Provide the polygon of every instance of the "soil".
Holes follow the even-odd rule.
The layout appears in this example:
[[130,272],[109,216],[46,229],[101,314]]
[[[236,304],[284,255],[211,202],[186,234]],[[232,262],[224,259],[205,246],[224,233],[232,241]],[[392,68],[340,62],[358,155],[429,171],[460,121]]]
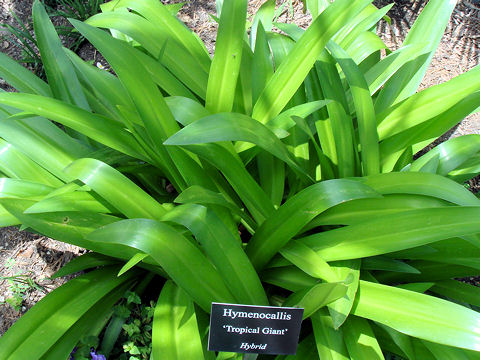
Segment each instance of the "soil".
[[[50,291],[64,283],[67,279],[48,279],[53,273],[74,257],[82,254],[85,250],[44,237],[17,230],[15,227],[0,229],[0,336],[20,316]],[[461,0],[458,4],[421,87],[426,88],[446,81],[473,68],[480,62],[480,2],[476,0]],[[391,49],[396,49],[402,42],[408,30],[426,3],[424,0],[397,0],[389,15],[392,19],[392,25],[382,22],[379,28],[379,33]],[[206,44],[213,55],[217,25],[209,15],[216,13],[214,0],[187,0],[178,17],[198,34]],[[0,0],[0,23],[18,26],[11,12],[15,13],[31,30],[31,12],[32,0]],[[1,278],[19,275],[25,275],[33,281],[34,286],[30,286],[24,291],[25,295],[19,311],[14,310],[10,305],[1,302],[12,296],[15,284]],[[294,13],[290,13],[288,3],[279,20],[293,22],[302,27],[307,27],[312,18],[303,12],[303,4],[297,0],[293,3]],[[480,113],[468,117],[443,138],[467,134],[480,134]],[[6,31],[0,28],[0,50],[17,60],[23,55],[18,45],[5,40]],[[79,54],[85,59],[98,61],[106,65],[103,59],[88,43],[80,47]],[[263,1],[255,0],[249,2],[249,14],[253,15]],[[378,6],[384,6],[389,2],[382,0],[373,2]],[[6,90],[12,90],[0,79],[0,87]],[[478,181],[472,181],[471,187],[478,191]],[[168,0],[167,2],[179,2],[176,0]]]

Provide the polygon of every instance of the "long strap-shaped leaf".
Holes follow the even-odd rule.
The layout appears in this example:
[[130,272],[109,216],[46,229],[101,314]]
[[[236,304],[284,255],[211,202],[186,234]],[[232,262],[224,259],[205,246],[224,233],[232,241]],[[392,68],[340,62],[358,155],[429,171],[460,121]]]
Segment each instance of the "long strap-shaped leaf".
[[142,150],[132,136],[125,129],[120,123],[102,116],[94,114],[73,105],[68,104],[58,100],[41,96],[22,93],[0,93],[0,103],[1,103],[34,113],[58,122],[79,132],[101,143],[132,156],[142,158]]
[[[423,46],[417,50],[416,54],[412,55],[413,60],[406,64],[388,83],[383,89],[375,105],[377,111],[382,111],[393,104],[406,98],[416,92],[418,87],[421,82],[444,32],[457,1],[457,0],[435,0],[428,3],[410,30],[403,44],[404,46],[422,44]],[[419,57],[419,56],[428,52],[427,59]]]
[[24,67],[9,57],[5,54],[0,52],[0,77],[4,79],[9,84],[19,91],[29,93],[47,96],[51,96],[51,91],[47,83],[46,83]]
[[155,308],[152,333],[152,349],[151,360],[160,360],[164,359],[175,360],[199,360],[203,359],[202,345],[193,301],[184,291],[169,280],[164,285]]
[[352,313],[359,316],[384,324],[408,335],[421,338],[436,343],[478,351],[480,347],[480,331],[478,327],[480,320],[480,314],[460,305],[430,296],[406,290],[365,281],[360,281],[359,292]]
[[319,183],[312,185],[300,192],[285,203],[260,226],[250,241],[246,249],[251,261],[257,270],[264,268],[270,259],[294,236],[309,222],[320,213],[333,206],[343,202],[359,198],[378,197],[379,195],[369,187],[359,186],[350,180],[339,179]]
[[242,162],[225,148],[217,144],[213,143],[211,144],[187,145],[183,146],[188,150],[196,154],[200,157],[205,159],[222,172],[227,179],[229,183],[244,203],[246,207],[250,212],[257,223],[261,223],[273,213],[274,209],[272,202],[266,194],[245,168]]
[[266,295],[256,272],[245,253],[239,240],[231,233],[227,227],[212,210],[201,205],[191,204],[178,206],[166,214],[162,219],[164,221],[170,221],[178,223],[188,228],[195,236],[205,250],[206,253],[218,270],[228,288],[234,295],[238,303],[257,305],[268,305],[268,301]]
[[231,302],[235,301],[218,272],[205,256],[199,248],[173,228],[157,221],[145,219],[133,219],[122,221],[106,226],[91,233],[87,236],[88,240],[127,246],[141,251],[150,255],[183,290],[187,292],[192,298],[204,311],[210,312],[211,302]]
[[388,173],[371,176],[358,179],[382,194],[413,194],[430,196],[445,200],[455,204],[467,206],[479,206],[480,203],[478,198],[462,186],[447,178],[435,174],[410,172],[401,172],[399,173]]
[[311,316],[312,325],[317,349],[319,355],[322,360],[349,360],[348,353],[343,338],[343,334],[342,329],[336,330],[327,310],[325,309],[320,309]]
[[62,100],[88,110],[89,106],[76,75],[72,64],[64,52],[63,47],[56,31],[43,5],[37,0],[33,6],[32,13],[36,39],[42,60],[52,93],[55,98]]
[[158,1],[152,0],[120,0],[118,1],[112,1],[101,6],[103,11],[108,11],[123,7],[131,9],[142,16],[154,24],[160,24],[163,31],[165,31],[172,40],[180,44],[189,51],[192,56],[196,61],[205,71],[209,70],[211,61],[207,50],[196,34],[189,29],[176,18],[165,5]]
[[261,122],[266,123],[280,113],[280,112],[292,97],[295,93],[332,36],[365,7],[371,2],[368,0],[358,0],[353,2],[345,0],[338,0],[328,7],[312,24],[297,42],[287,57],[282,63],[266,86],[255,105],[253,111],[252,117]]
[[396,214],[393,216],[388,214],[362,223],[312,235],[301,239],[307,245],[317,250],[320,256],[327,261],[354,259],[382,254],[407,249],[453,237],[480,233],[480,225],[475,216],[480,216],[480,207],[467,207],[457,206],[451,207],[411,210]]
[[126,289],[125,285],[131,284],[134,277],[139,275],[138,271],[132,271],[121,277],[117,277],[118,267],[111,267],[92,272],[72,280],[48,295],[37,304],[8,330],[0,339],[0,359],[19,360],[27,358],[32,359],[39,359],[44,355],[48,357],[48,350],[78,321],[98,302],[112,291],[119,287]]
[[377,112],[378,132],[380,140],[387,138],[431,118],[441,114],[469,95],[476,91],[480,90],[480,65],[471,70],[452,79],[442,84],[434,86],[415,94],[403,101],[381,112]]
[[126,216],[132,218],[143,218],[158,219],[166,213],[166,209],[160,204],[119,171],[100,161],[95,159],[84,158],[76,161],[66,168],[65,172],[76,179],[80,179]]
[[17,178],[25,180],[35,181],[47,185],[56,187],[64,184],[58,179],[24,154],[16,149],[12,144],[0,139],[0,171],[11,178]]
[[231,111],[234,99],[236,85],[241,63],[243,47],[247,6],[247,0],[225,0],[223,3],[215,49],[215,54],[213,58],[210,70],[207,89],[206,108],[213,113],[224,112]]
[[[153,57],[153,58],[146,54],[140,55],[143,66],[156,69],[154,77],[160,80],[160,84],[165,86],[170,91],[183,91],[173,95],[189,94],[189,91],[183,86],[182,82],[190,88],[202,98],[205,98],[206,88],[208,77],[208,73],[199,67],[197,62],[191,56],[186,49],[178,44],[168,37],[163,28],[161,28],[138,15],[127,12],[106,12],[91,17],[86,23],[93,26],[118,30],[139,42]],[[162,66],[162,64],[173,72],[174,76]],[[182,62],[177,61],[181,58]]]
[[358,67],[343,49],[333,42],[330,42],[328,46],[329,49],[341,67],[344,73],[351,90],[355,107],[360,141],[363,172],[364,175],[373,175],[379,173],[380,169],[380,164],[377,129],[375,118],[375,111],[366,80]]
[[347,321],[342,328],[345,342],[347,348],[351,359],[385,360],[381,349],[368,321],[358,317],[351,316]]
[[292,157],[286,147],[277,137],[272,131],[262,124],[245,115],[233,113],[223,113],[209,116],[201,119],[193,123],[182,129],[164,142],[165,145],[184,145],[228,141],[244,141],[253,143],[274,155],[282,160],[294,170],[304,174],[303,171]]
[[441,144],[413,162],[410,168],[410,171],[417,171],[431,159],[436,156],[440,157],[437,172],[435,173],[445,176],[451,171],[458,167],[472,156],[480,151],[480,135],[472,134],[451,139]]

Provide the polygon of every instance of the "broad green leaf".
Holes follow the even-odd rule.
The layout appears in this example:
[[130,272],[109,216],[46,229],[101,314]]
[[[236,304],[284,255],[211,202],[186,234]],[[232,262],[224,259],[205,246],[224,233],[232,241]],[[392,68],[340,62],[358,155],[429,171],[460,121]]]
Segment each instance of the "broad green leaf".
[[[325,52],[316,63],[310,74],[312,84],[310,88],[311,95],[319,97],[323,95],[329,99],[336,100],[327,104],[328,118],[315,117],[315,124],[322,149],[329,158],[337,165],[339,178],[355,175],[357,166],[355,153],[356,151],[355,138],[352,120],[347,113],[348,107],[342,82],[337,67],[336,60]],[[309,87],[306,87],[308,95]]]
[[64,183],[40,166],[30,158],[19,151],[11,144],[1,139],[0,140],[0,171],[9,177],[31,181],[33,181],[54,187],[59,186]]
[[[136,51],[130,51],[130,54],[135,55],[148,72],[152,75],[153,80],[156,82],[171,95],[191,96],[190,92],[182,83],[188,86],[193,91],[203,98],[205,97],[205,89],[207,82],[208,76],[207,72],[200,68],[194,58],[191,57],[187,49],[174,42],[168,37],[167,33],[153,23],[138,15],[128,12],[117,12],[100,13],[88,19],[87,24],[97,27],[116,29],[138,41],[153,57]],[[178,63],[178,58],[182,58],[182,62]]]
[[313,286],[318,283],[318,279],[313,278],[298,268],[293,266],[286,266],[264,270],[261,274],[262,281],[271,284],[275,285],[293,292],[297,292]]
[[338,330],[346,320],[350,313],[356,296],[359,282],[361,260],[348,260],[346,261],[342,261],[331,263],[331,268],[336,274],[337,278],[344,281],[345,284],[348,288],[345,296],[328,305],[328,308],[333,325],[335,330]]
[[308,247],[301,243],[293,240],[289,243],[295,246],[285,246],[280,250],[280,254],[286,259],[309,275],[313,277],[325,280],[327,282],[336,282],[343,279],[339,278],[335,272],[318,254]]
[[213,144],[187,145],[183,147],[211,163],[216,168],[225,176],[229,183],[241,199],[257,223],[262,223],[274,210],[272,202],[249,173],[246,170],[242,162],[225,148],[220,145],[211,143]]
[[[274,0],[266,0],[260,7],[255,14],[250,32],[250,44],[251,48],[257,52],[257,42],[259,38],[258,32],[262,31],[271,31],[273,26],[272,22],[274,17],[275,9],[276,4]],[[262,30],[257,30],[262,26]]]
[[[363,66],[362,62],[369,60],[370,56],[377,54],[382,50],[386,49],[387,47],[378,35],[370,31],[365,31],[360,34],[355,40],[355,42],[348,47],[343,48],[350,56],[355,63]],[[368,64],[367,68],[371,68],[372,66]],[[367,87],[368,90],[368,84]]]
[[404,212],[395,214],[395,216],[385,215],[362,223],[311,235],[300,240],[312,248],[326,261],[353,259],[377,255],[410,248],[457,236],[480,233],[480,224],[474,220],[476,214],[480,215],[480,207],[468,207],[458,206],[456,207],[423,209],[413,210],[408,210]]
[[423,340],[422,342],[426,347],[437,359],[454,360],[463,360],[478,359],[480,355],[476,352],[472,354],[472,357],[469,356],[465,350],[456,348],[449,347]]
[[358,316],[366,318],[389,326],[396,330],[408,335],[441,344],[478,351],[480,346],[480,333],[478,327],[480,317],[478,313],[459,305],[430,296],[388,286],[364,281],[360,281],[359,292],[352,313]]
[[309,317],[319,309],[332,302],[342,297],[346,294],[347,288],[343,283],[319,283],[309,288],[296,292],[286,299],[282,306],[288,307],[292,306],[304,308],[303,318],[305,319]]
[[117,303],[128,288],[131,287],[131,283],[127,283],[122,286],[117,288],[105,296],[87,311],[54,345],[50,347],[45,357],[60,359],[68,357],[72,350],[72,346],[75,347],[78,343],[79,338],[92,336],[97,337],[106,324],[112,313],[112,307]]
[[[272,61],[271,54],[267,39],[267,36],[262,22],[258,22],[258,30],[256,30],[256,37],[251,71],[252,83],[252,100],[254,104],[258,99],[265,86],[273,75],[274,71]],[[268,0],[263,6],[269,4],[274,4],[274,0]],[[254,29],[252,27],[250,40],[252,38]]]
[[211,115],[202,105],[197,102],[187,98],[175,96],[165,98],[165,100],[176,121],[185,126],[186,126],[200,119]]
[[430,196],[445,200],[455,204],[467,206],[479,206],[479,200],[470,192],[462,186],[450,180],[435,174],[407,172],[399,173],[387,173],[361,178],[358,179],[371,187],[376,191],[382,194],[413,194]]
[[121,276],[122,275],[126,272],[128,271],[147,257],[148,257],[148,254],[141,253],[137,253],[120,269],[117,275],[117,276]]
[[135,54],[135,50],[126,44],[109,36],[105,32],[75,20],[70,20],[76,29],[82,33],[104,55],[109,62],[132,99],[140,116],[151,136],[157,139],[162,139],[178,130],[179,126],[173,118],[159,90],[153,82],[150,76],[143,66],[139,63],[138,58]]
[[38,202],[24,212],[27,213],[40,213],[64,211],[81,211],[86,212],[109,213],[115,213],[118,211],[95,194],[85,191],[74,191],[52,196],[50,193],[49,197]]
[[398,213],[410,209],[440,207],[449,205],[449,203],[443,200],[427,196],[407,194],[388,194],[381,198],[360,199],[340,204],[325,211],[309,223],[304,230],[311,229],[323,225],[351,225],[361,223],[381,215]]
[[375,104],[377,111],[381,111],[415,93],[418,87],[421,82],[444,32],[452,12],[457,2],[456,0],[442,1],[444,0],[436,0],[428,3],[419,16],[408,33],[402,46],[410,45],[423,44],[423,48],[418,49],[418,55],[429,53],[427,58],[418,57],[413,54],[412,57],[414,60],[406,64],[385,86]]
[[432,292],[460,301],[465,302],[480,308],[480,289],[477,287],[460,281],[454,280],[443,280],[445,281],[436,282],[431,289]]
[[345,52],[342,48],[333,42],[329,42],[328,48],[341,67],[344,73],[352,94],[356,112],[361,150],[362,167],[364,175],[373,175],[379,173],[380,169],[379,160],[379,154],[378,139],[375,120],[375,112],[373,104],[366,81],[361,72],[354,62]]
[[188,228],[195,236],[207,255],[216,267],[223,278],[224,282],[236,299],[237,303],[257,305],[267,305],[268,301],[257,274],[245,253],[241,245],[239,237],[232,234],[224,223],[217,217],[213,211],[208,208],[201,205],[191,204],[187,204],[176,207],[163,216],[162,220],[178,223]]
[[416,353],[414,345],[412,338],[393,329],[387,326],[382,324],[376,323],[375,332],[376,335],[380,331],[384,331],[401,350],[406,356],[410,360],[416,360]]
[[21,221],[19,220],[2,206],[1,204],[0,206],[0,226],[3,227],[11,226],[16,225],[20,225]]
[[169,280],[164,285],[160,294],[155,310],[153,322],[152,337],[152,349],[151,360],[167,359],[178,360],[199,360],[204,359],[203,354],[201,340],[196,318],[194,303],[184,291]]
[[111,11],[120,8],[128,8],[133,10],[154,24],[160,24],[163,31],[167,33],[169,38],[189,51],[199,66],[208,72],[211,61],[205,46],[195,33],[190,30],[180,22],[170,11],[166,6],[159,2],[147,0],[121,0],[119,1],[112,1],[102,5],[102,12]]
[[234,302],[234,298],[228,290],[218,272],[205,256],[199,248],[173,228],[163,223],[146,219],[129,219],[112,224],[99,229],[87,235],[88,240],[96,242],[127,246],[148,254],[154,261],[160,265],[171,278],[176,283],[191,296],[194,301],[206,312],[210,311],[211,302]]
[[158,219],[165,214],[166,210],[156,201],[133,182],[114,168],[100,161],[93,159],[84,158],[74,162],[64,171],[72,177],[80,180],[86,184],[113,206],[126,216],[133,218],[137,217],[141,218]]
[[467,116],[477,107],[480,96],[480,91],[477,91],[462,100],[446,111],[435,117],[422,123],[412,127],[382,141],[380,148],[382,156],[382,161],[383,171],[389,171],[397,160],[399,152],[403,152],[406,147],[413,146],[413,152],[419,151],[450,129]]
[[109,246],[104,246],[85,239],[85,236],[96,229],[103,226],[121,220],[113,216],[103,214],[83,212],[63,212],[32,214],[25,214],[24,211],[35,203],[29,200],[9,199],[2,199],[1,203],[5,209],[19,220],[25,226],[30,228],[51,238],[81,247],[96,251],[103,254],[116,257],[123,259],[128,259],[136,253],[128,249]]
[[285,162],[291,167],[301,172],[302,171],[293,159],[286,147],[277,137],[272,131],[262,124],[245,115],[230,113],[223,113],[209,116],[196,121],[179,131],[164,142],[165,145],[184,145],[205,143],[227,141],[244,141],[253,143],[274,155]]
[[54,190],[52,187],[37,183],[18,179],[0,178],[0,198],[11,198],[35,200],[39,200]]
[[369,270],[377,270],[398,272],[407,273],[415,273],[419,274],[420,272],[409,264],[402,261],[380,256],[370,257],[362,260],[362,269]]
[[318,100],[295,106],[288,109],[284,111],[267,123],[267,126],[274,129],[277,128],[287,130],[296,125],[295,121],[290,117],[297,116],[302,118],[306,118],[313,113],[322,108],[330,102],[330,100]]
[[32,13],[33,23],[37,44],[51,91],[54,97],[58,99],[77,106],[85,110],[89,110],[88,104],[72,65],[63,50],[63,47],[56,30],[49,17],[43,5],[38,0],[33,3]]
[[393,283],[397,284],[400,282],[430,282],[441,281],[453,278],[463,278],[471,276],[477,276],[479,271],[480,270],[474,268],[455,264],[455,265],[423,260],[414,260],[409,262],[409,264],[421,272],[421,274],[406,274],[391,272],[385,272],[376,274],[377,280],[383,283],[393,284]]
[[0,359],[25,359],[25,356],[32,359],[45,355],[50,348],[93,306],[109,293],[124,284],[132,283],[133,278],[140,274],[135,271],[118,278],[114,275],[118,271],[118,267],[111,267],[92,272],[72,280],[45,297],[9,329],[0,339],[1,348]]
[[107,71],[103,70],[92,64],[87,63],[71,50],[65,49],[64,50],[66,54],[75,67],[77,75],[82,85],[88,89],[92,90],[99,101],[111,111],[115,111],[114,108],[115,105],[133,106],[127,93],[117,77]]
[[9,84],[19,91],[22,92],[47,96],[51,96],[51,91],[49,87],[46,83],[24,67],[12,59],[2,52],[0,52],[0,77],[4,79]]
[[49,278],[53,279],[73,274],[77,272],[101,266],[111,265],[119,262],[115,258],[107,256],[94,252],[89,252],[73,259],[61,268],[53,275]]
[[382,351],[372,330],[367,320],[354,316],[350,316],[349,318],[342,327],[345,343],[351,359],[373,359],[379,359],[383,360],[384,358]]
[[90,112],[58,100],[41,96],[22,93],[0,93],[0,103],[15,107],[50,119],[60,123],[68,127],[97,141],[134,157],[143,158],[142,151],[135,139],[123,128],[125,127],[113,120]]
[[471,157],[480,151],[480,135],[471,134],[451,139],[439,145],[413,162],[409,170],[412,171],[416,171],[427,163],[431,159],[437,156],[439,161],[438,168],[436,172],[441,175],[447,175],[451,171],[455,169]]
[[308,10],[311,14],[313,19],[314,19],[327,8],[330,4],[331,3],[327,0],[306,0],[306,6]]
[[337,0],[316,18],[312,24],[297,42],[287,57],[278,68],[254,106],[252,117],[262,123],[266,123],[278,115],[295,93],[332,36],[365,7],[371,2],[367,0],[358,0],[353,2],[341,0]]
[[350,359],[344,342],[342,329],[335,329],[331,317],[326,309],[320,309],[311,316],[312,323],[316,346],[317,348],[318,354],[322,360],[346,360]]
[[377,112],[377,118],[379,139],[382,140],[443,113],[460,101],[476,91],[480,90],[477,79],[480,79],[480,67],[478,66],[471,70],[448,81],[442,84],[430,87],[381,112]]
[[[424,44],[417,44],[415,45],[405,45],[385,57],[380,61],[369,69],[364,75],[369,87],[371,95],[375,94],[381,87],[383,85],[406,63],[412,59],[423,45]],[[419,56],[424,56],[424,54],[420,54]]]
[[207,189],[203,188],[199,186],[191,186],[183,191],[175,200],[176,203],[184,204],[191,203],[206,205],[219,205],[228,209],[245,220],[249,226],[256,227],[254,221],[241,209],[235,204],[227,199],[223,194],[211,191]]
[[420,293],[424,293],[432,287],[435,283],[431,282],[420,282],[418,283],[410,283],[397,285],[397,287],[411,291],[419,292]]
[[363,32],[371,30],[387,13],[395,4],[390,4],[379,9],[376,9],[372,6],[367,7],[359,16],[365,14],[366,16],[356,25],[352,29],[339,44],[341,46],[345,49],[349,47],[353,43],[357,40],[358,36]]
[[213,113],[231,111],[234,99],[237,80],[239,73],[242,54],[245,30],[245,22],[247,7],[247,0],[232,0],[223,2],[215,48],[215,52],[210,69],[208,81],[206,101],[206,108]]
[[338,180],[326,181],[312,185],[298,193],[284,204],[268,219],[259,227],[247,246],[246,251],[250,258],[256,269],[262,269],[275,254],[279,250],[309,222],[316,216],[331,207],[339,203],[359,198],[378,197],[377,193],[368,187],[360,186],[349,180],[338,179]]

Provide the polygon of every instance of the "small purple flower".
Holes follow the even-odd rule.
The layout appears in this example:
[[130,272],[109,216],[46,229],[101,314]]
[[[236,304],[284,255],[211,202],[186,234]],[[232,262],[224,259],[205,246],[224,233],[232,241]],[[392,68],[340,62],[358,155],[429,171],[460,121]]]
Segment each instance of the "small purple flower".
[[71,352],[68,360],[74,360],[74,354],[77,350],[77,347],[74,347],[74,348]]
[[104,355],[98,354],[96,352],[94,348],[91,348],[91,350],[90,354],[92,358],[92,360],[106,360],[106,357]]

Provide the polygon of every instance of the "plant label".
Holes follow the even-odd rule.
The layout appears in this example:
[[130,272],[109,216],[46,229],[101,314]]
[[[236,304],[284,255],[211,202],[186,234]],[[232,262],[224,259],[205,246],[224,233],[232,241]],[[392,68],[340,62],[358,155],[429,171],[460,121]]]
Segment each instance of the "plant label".
[[303,314],[303,309],[299,308],[285,307],[257,306],[219,303],[212,303],[211,311],[208,350],[243,353],[270,354],[280,355],[296,353]]

